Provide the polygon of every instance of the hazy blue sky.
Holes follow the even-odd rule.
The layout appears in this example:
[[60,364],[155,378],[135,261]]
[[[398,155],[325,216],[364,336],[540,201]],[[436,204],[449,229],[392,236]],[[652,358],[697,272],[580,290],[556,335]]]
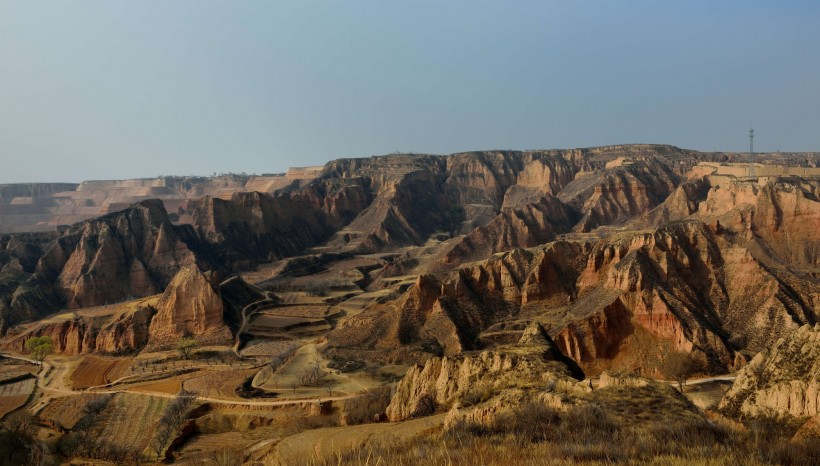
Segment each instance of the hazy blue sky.
[[672,1],[350,1],[62,1],[0,0],[0,182],[47,181],[155,176],[159,174],[209,174],[215,171],[278,172],[289,166],[319,164],[334,158],[404,151],[440,153],[479,149],[564,148],[635,142],[667,143],[694,149],[745,150],[750,122],[757,128],[756,148],[766,150],[820,151],[820,1],[693,0]]

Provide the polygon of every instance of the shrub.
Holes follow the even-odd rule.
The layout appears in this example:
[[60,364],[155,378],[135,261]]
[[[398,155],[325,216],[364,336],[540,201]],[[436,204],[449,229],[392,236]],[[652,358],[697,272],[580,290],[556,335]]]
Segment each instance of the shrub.
[[437,407],[437,403],[434,396],[430,394],[424,394],[419,398],[411,415],[414,418],[427,416],[431,415],[435,413]]

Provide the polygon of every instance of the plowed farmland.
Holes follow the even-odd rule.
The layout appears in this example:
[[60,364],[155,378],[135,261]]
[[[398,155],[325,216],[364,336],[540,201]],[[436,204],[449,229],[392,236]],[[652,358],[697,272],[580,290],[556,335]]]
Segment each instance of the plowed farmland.
[[132,362],[130,359],[111,359],[94,356],[85,356],[71,375],[71,381],[74,389],[80,389],[102,385],[109,383],[125,375]]

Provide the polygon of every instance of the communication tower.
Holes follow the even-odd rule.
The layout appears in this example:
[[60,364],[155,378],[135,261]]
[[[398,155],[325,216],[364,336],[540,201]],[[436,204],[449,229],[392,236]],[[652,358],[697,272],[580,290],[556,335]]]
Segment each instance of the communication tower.
[[750,128],[748,132],[749,136],[750,145],[750,149],[749,151],[750,155],[749,176],[754,177],[756,176],[755,169],[755,160],[753,147],[754,129]]

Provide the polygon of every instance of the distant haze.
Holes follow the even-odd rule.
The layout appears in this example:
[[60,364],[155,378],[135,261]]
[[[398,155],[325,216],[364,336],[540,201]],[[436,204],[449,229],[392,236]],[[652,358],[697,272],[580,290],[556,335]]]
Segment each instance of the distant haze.
[[281,172],[289,166],[318,165],[335,158],[389,153],[396,151],[439,153],[483,149],[526,149],[579,147],[623,143],[665,143],[693,149],[738,151],[747,149],[746,130],[754,123],[759,151],[820,151],[820,1],[656,1],[292,1],[102,1],[43,2],[0,0],[0,183],[125,178],[222,172]]

